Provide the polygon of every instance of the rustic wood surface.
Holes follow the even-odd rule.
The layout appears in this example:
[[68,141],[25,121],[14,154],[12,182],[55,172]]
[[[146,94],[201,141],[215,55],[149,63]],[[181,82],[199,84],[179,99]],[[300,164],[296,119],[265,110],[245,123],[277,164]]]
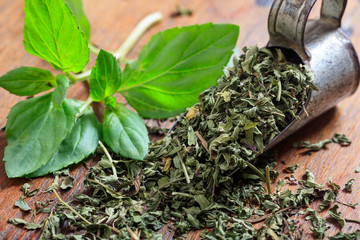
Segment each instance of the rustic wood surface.
[[[267,27],[267,16],[270,8],[271,0],[249,0],[245,1],[233,0],[222,1],[218,0],[154,0],[150,1],[138,0],[84,0],[85,11],[91,24],[92,30],[91,42],[96,45],[107,50],[113,50],[117,49],[134,27],[143,17],[152,12],[159,11],[163,13],[164,17],[163,21],[148,31],[129,54],[128,58],[135,58],[139,53],[142,47],[150,38],[153,34],[170,27],[209,22],[222,23],[232,23],[240,25],[240,35],[237,46],[253,45],[264,46],[268,40]],[[360,142],[360,94],[358,90],[353,96],[343,101],[335,108],[331,110],[277,146],[279,150],[279,160],[286,159],[286,166],[291,166],[301,162],[301,166],[293,175],[300,179],[307,167],[313,172],[319,183],[326,184],[329,177],[342,186],[351,178],[355,179],[352,193],[341,191],[338,196],[345,202],[355,203],[360,200],[360,173],[355,173],[356,166],[360,165],[360,148],[357,147]],[[42,60],[27,53],[23,46],[23,0],[0,0],[0,76],[8,71],[21,66],[32,66],[51,70],[51,66]],[[23,194],[20,190],[21,185],[29,181],[24,179],[10,179],[6,177],[3,161],[0,166],[0,239],[38,239],[40,231],[26,231],[19,227],[13,226],[7,223],[8,218],[19,217],[32,222],[34,216],[30,213],[24,213],[14,207],[14,203]],[[311,156],[305,156],[291,146],[294,141],[304,140],[317,141],[332,137],[334,133],[344,133],[354,142],[348,147],[343,147],[333,144]],[[360,21],[360,1],[349,1],[343,20],[343,26],[351,37],[356,50],[360,53],[360,29],[357,25]],[[87,167],[95,161],[89,160],[84,163],[73,167],[71,172],[76,180],[76,185],[72,190],[60,193],[64,200],[69,201],[84,188],[83,181]],[[12,95],[0,88],[0,127],[5,124],[7,114],[13,105],[24,98]],[[72,87],[67,96],[83,100],[87,99],[87,87],[81,83]],[[52,176],[31,180],[31,189],[38,188],[45,190],[52,182]],[[171,17],[177,5],[195,10],[192,16]],[[341,205],[339,210],[348,218],[360,219],[358,208],[354,209]],[[25,200],[32,208],[36,201],[43,201],[47,199],[55,199],[54,194],[44,193],[34,198]],[[6,144],[5,133],[0,131],[0,158],[2,160]],[[360,228],[360,224],[348,223],[342,231],[349,232]],[[327,234],[333,235],[340,230],[334,222]],[[190,232],[187,239],[199,239],[199,232]],[[281,173],[278,179],[286,177],[282,171],[283,165],[279,163],[277,168]],[[305,223],[306,233],[305,238],[313,238]],[[168,231],[163,238],[171,239],[173,233]],[[36,221],[40,222],[46,215],[36,216]],[[317,16],[318,4],[311,15]],[[92,56],[89,66],[93,66],[95,57]]]

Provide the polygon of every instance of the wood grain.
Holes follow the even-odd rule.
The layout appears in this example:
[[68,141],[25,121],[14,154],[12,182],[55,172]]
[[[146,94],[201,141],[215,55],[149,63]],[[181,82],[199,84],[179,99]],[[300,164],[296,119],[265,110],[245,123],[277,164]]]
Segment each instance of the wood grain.
[[[139,53],[142,47],[150,38],[153,34],[170,27],[209,22],[233,23],[240,25],[240,35],[237,46],[252,45],[264,46],[268,40],[267,27],[267,17],[272,0],[250,0],[246,1],[230,0],[225,1],[215,0],[171,0],[167,1],[159,0],[148,1],[138,0],[104,0],[100,1],[84,0],[85,10],[91,24],[92,29],[91,41],[96,45],[109,51],[117,49],[138,22],[149,13],[156,11],[163,12],[164,20],[146,33],[129,54],[129,58],[135,58]],[[360,94],[358,90],[353,96],[343,101],[335,108],[331,110],[277,146],[279,150],[279,159],[285,159],[288,167],[301,162],[301,167],[293,174],[297,178],[301,178],[306,168],[310,168],[319,182],[325,185],[329,177],[342,186],[351,178],[356,179],[353,188],[353,193],[340,192],[339,197],[345,202],[357,202],[360,198],[360,173],[356,174],[354,170],[356,166],[360,165],[360,148],[356,147],[360,144]],[[51,66],[42,60],[27,53],[24,48],[22,42],[23,38],[22,34],[24,13],[22,0],[4,1],[0,2],[0,76],[10,70],[22,66],[30,66],[43,68],[51,70]],[[34,218],[31,213],[23,213],[12,205],[22,194],[19,187],[28,180],[22,179],[10,179],[6,177],[3,161],[0,166],[0,239],[38,239],[40,231],[25,231],[21,228],[8,224],[7,218],[20,217],[30,221]],[[354,142],[348,147],[343,147],[333,144],[311,156],[305,156],[291,146],[294,141],[304,140],[317,141],[332,137],[335,132],[344,133]],[[356,50],[360,52],[360,28],[356,26],[360,19],[359,1],[348,1],[348,6],[343,19],[343,26],[350,35]],[[61,192],[61,196],[68,201],[84,188],[83,181],[86,171],[86,166],[93,164],[94,160],[89,160],[84,163],[73,167],[71,172],[76,180],[76,185],[71,191]],[[0,126],[5,124],[7,114],[13,105],[24,98],[14,96],[0,88]],[[88,95],[86,86],[81,83],[73,86],[69,91],[68,96],[84,100]],[[44,190],[52,183],[52,176],[31,180],[32,189],[37,188]],[[177,5],[193,9],[193,16],[172,18],[171,13],[175,11]],[[33,208],[36,201],[42,201],[56,198],[51,193],[44,193],[34,198],[24,200]],[[358,211],[341,205],[340,210],[348,218],[360,218]],[[0,135],[0,158],[2,159],[6,145],[5,134],[1,130]],[[360,229],[359,225],[349,222],[343,230],[347,232]],[[338,225],[333,224],[328,232],[330,236],[339,231]],[[190,232],[187,239],[199,239],[199,232]],[[282,179],[287,175],[282,172],[284,165],[280,164],[276,167],[281,173],[278,179]],[[171,239],[174,232],[166,232],[166,226],[163,230],[165,239]],[[95,57],[92,56],[88,66],[93,66]],[[41,221],[45,216],[41,215],[36,217],[36,222]],[[317,16],[318,5],[313,11],[312,16]],[[314,238],[306,229],[306,238]]]

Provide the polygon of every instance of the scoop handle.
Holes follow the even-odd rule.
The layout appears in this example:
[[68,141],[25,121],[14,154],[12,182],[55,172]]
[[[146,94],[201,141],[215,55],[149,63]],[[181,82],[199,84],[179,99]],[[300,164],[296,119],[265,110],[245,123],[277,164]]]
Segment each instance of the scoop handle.
[[[268,30],[270,38],[268,45],[269,47],[274,46],[286,48],[294,50],[304,61],[310,61],[311,57],[309,52],[307,51],[304,43],[305,27],[311,10],[316,2],[316,0],[274,0],[273,4],[270,11],[268,19]],[[341,26],[341,20],[347,4],[347,0],[322,0],[320,19],[332,27],[337,28]]]

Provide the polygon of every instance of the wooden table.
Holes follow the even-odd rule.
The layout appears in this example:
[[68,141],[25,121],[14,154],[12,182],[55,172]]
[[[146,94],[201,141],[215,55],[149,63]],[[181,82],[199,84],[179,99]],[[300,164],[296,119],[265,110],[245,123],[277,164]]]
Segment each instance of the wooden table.
[[[267,27],[267,16],[270,8],[271,0],[249,0],[245,1],[233,0],[222,1],[218,0],[154,0],[150,1],[138,0],[84,0],[85,10],[92,27],[91,42],[100,47],[110,51],[117,49],[134,27],[143,17],[152,12],[159,11],[163,13],[164,17],[163,21],[148,31],[129,54],[129,58],[135,58],[139,53],[143,45],[157,32],[171,27],[210,22],[221,23],[232,23],[240,25],[240,35],[237,46],[253,45],[264,46],[268,40]],[[312,124],[300,130],[296,135],[289,138],[284,142],[278,145],[280,160],[285,159],[288,167],[301,162],[301,167],[294,173],[295,177],[300,178],[308,166],[321,184],[326,184],[330,176],[343,187],[349,179],[354,178],[353,193],[340,192],[339,197],[346,202],[355,202],[360,200],[360,173],[355,173],[355,167],[360,165],[360,150],[357,146],[360,142],[360,93],[358,90],[353,96],[340,103],[336,108],[331,110],[316,120]],[[21,66],[30,66],[51,69],[50,65],[42,60],[27,53],[23,46],[23,22],[24,16],[22,0],[1,0],[0,5],[0,76],[8,71]],[[0,164],[0,239],[37,239],[40,231],[25,231],[21,228],[8,224],[8,218],[19,217],[30,221],[34,219],[31,213],[24,213],[14,207],[14,203],[22,194],[19,187],[28,180],[22,179],[10,179],[6,177],[3,161]],[[333,144],[311,156],[304,156],[291,146],[294,141],[304,140],[317,141],[332,137],[334,133],[344,133],[354,142],[348,147],[343,147]],[[347,10],[343,19],[343,26],[351,37],[357,51],[360,52],[360,29],[357,25],[360,20],[360,1],[348,1]],[[12,105],[25,98],[12,95],[0,88],[0,126],[5,125],[7,115]],[[61,193],[62,197],[67,200],[73,199],[74,195],[83,189],[83,180],[86,173],[86,164],[79,164],[70,171],[76,179],[76,186],[70,191]],[[77,98],[83,100],[87,99],[87,87],[81,83],[72,87],[68,93],[68,97]],[[52,176],[42,177],[31,181],[32,188],[46,189],[52,183]],[[177,5],[195,10],[192,16],[171,17]],[[360,218],[356,210],[340,205],[340,211],[348,218]],[[32,208],[36,201],[42,201],[49,198],[55,199],[54,195],[48,193],[26,200]],[[0,135],[0,158],[2,159],[6,145],[5,134],[1,130]],[[347,232],[359,229],[360,225],[348,222],[343,231]],[[331,236],[339,230],[335,223],[328,232]],[[199,235],[194,232],[189,234],[188,239],[194,239]],[[281,170],[285,166],[279,163],[278,168],[281,173],[280,178],[285,177]],[[319,5],[317,4],[311,15],[317,16]],[[91,56],[90,67],[94,64],[95,56]],[[40,222],[44,215],[37,217],[36,221]],[[172,234],[168,232],[165,238],[170,239]],[[310,233],[305,237],[312,238]]]

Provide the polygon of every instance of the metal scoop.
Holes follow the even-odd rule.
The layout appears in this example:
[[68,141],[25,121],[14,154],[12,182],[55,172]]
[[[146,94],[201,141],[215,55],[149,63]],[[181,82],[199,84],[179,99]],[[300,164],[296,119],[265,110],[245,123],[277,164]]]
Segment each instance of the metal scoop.
[[292,121],[281,133],[265,146],[264,151],[269,149],[316,117],[333,107],[340,101],[354,93],[359,85],[360,70],[358,57],[352,44],[349,38],[341,28],[341,21],[347,2],[346,0],[322,0],[320,20],[308,20],[309,13],[317,0],[275,0],[270,11],[268,21],[268,29],[270,37],[267,47],[279,47],[284,49],[286,57],[294,59],[308,65],[312,70],[315,76],[314,83],[320,90],[320,92],[310,91],[305,105],[308,116],[305,111],[301,111],[299,115],[301,119]]

